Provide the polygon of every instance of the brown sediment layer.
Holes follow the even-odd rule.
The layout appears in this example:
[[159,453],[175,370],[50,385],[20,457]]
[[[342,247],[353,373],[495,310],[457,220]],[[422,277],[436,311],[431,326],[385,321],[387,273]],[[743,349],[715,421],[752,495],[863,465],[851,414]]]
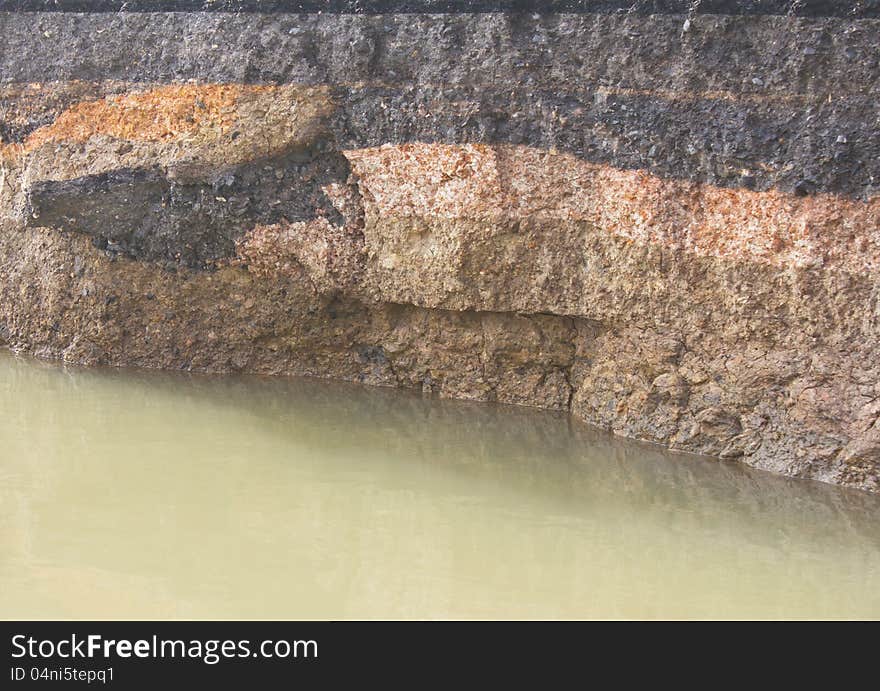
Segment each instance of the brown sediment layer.
[[[294,270],[230,267],[213,272],[167,271],[153,264],[113,258],[91,246],[87,239],[43,229],[7,230],[0,237],[0,251],[17,259],[0,267],[0,317],[9,344],[45,356],[59,356],[69,361],[198,370],[335,377],[373,384],[413,387],[446,396],[570,410],[578,417],[627,436],[661,442],[674,448],[744,460],[756,467],[868,489],[878,489],[878,353],[875,344],[834,332],[834,324],[819,326],[822,337],[792,329],[765,335],[755,331],[787,290],[797,292],[797,283],[773,286],[775,269],[731,265],[714,258],[702,266],[682,261],[671,276],[635,246],[608,239],[606,258],[618,261],[613,300],[640,304],[628,319],[599,320],[555,315],[433,309],[353,298],[336,289],[324,293]],[[816,292],[786,303],[790,309],[828,310],[836,299],[851,307],[848,318],[857,320],[866,309],[857,305],[863,290],[853,285],[838,294],[828,285],[828,293]],[[738,314],[729,318],[722,276],[771,289],[749,293],[756,316],[751,326]],[[662,297],[651,289],[662,276],[670,286]]]
[[525,219],[584,222],[604,232],[644,243],[653,243],[696,255],[766,263],[781,267],[831,267],[855,273],[870,273],[880,268],[880,195],[864,202],[829,194],[801,196],[776,191],[756,192],[660,178],[645,171],[618,170],[608,166],[588,163],[566,154],[527,147],[411,143],[347,152],[375,215],[384,219],[419,217],[427,220],[461,218],[490,222]]

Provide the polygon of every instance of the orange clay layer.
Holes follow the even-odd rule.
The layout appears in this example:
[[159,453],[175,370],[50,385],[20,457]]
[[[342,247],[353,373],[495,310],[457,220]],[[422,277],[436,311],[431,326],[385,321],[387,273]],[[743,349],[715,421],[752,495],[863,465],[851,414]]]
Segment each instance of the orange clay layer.
[[186,84],[167,86],[146,91],[123,94],[77,104],[65,111],[51,124],[37,130],[26,139],[25,148],[30,150],[46,142],[59,140],[81,142],[97,135],[102,135],[131,140],[158,141],[177,138],[209,127],[224,132],[235,122],[236,104],[242,94],[268,91],[273,87],[233,85],[196,85]]
[[836,267],[859,274],[880,269],[880,196],[865,202],[829,193],[802,197],[776,190],[761,192],[662,178],[643,170],[625,170],[587,162],[567,154],[521,146],[455,145],[415,143],[377,147],[346,152],[378,217],[466,218],[489,221],[513,217],[587,222],[606,233],[677,248],[689,253],[780,265]]

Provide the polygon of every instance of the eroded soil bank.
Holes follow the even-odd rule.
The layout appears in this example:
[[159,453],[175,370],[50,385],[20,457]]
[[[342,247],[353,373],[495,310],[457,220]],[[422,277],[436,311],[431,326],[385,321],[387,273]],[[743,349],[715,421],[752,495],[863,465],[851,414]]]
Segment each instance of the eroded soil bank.
[[759,468],[876,491],[880,488],[880,351],[878,344],[880,236],[880,113],[880,21],[865,3],[835,3],[835,11],[792,12],[727,1],[706,9],[670,7],[656,14],[583,8],[573,14],[425,13],[308,14],[244,12],[0,13],[0,75],[0,340],[16,349],[74,362],[318,376],[421,389],[439,395],[564,410],[622,435],[745,462]]

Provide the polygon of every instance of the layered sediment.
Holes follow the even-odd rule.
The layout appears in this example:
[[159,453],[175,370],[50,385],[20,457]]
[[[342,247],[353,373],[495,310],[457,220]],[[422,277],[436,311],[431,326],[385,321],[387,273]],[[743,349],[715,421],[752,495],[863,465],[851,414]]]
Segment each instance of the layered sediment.
[[198,3],[173,8],[134,3],[123,12],[41,12],[37,1],[0,14],[0,138],[0,340],[19,350],[81,363],[318,376],[416,388],[445,396],[559,409],[623,435],[748,463],[761,469],[880,491],[880,110],[880,19],[873,3],[626,3],[571,3],[560,13],[499,12],[496,6],[428,14],[429,3],[374,3],[358,14],[343,3],[324,14],[293,13],[289,6],[224,3],[221,13]]

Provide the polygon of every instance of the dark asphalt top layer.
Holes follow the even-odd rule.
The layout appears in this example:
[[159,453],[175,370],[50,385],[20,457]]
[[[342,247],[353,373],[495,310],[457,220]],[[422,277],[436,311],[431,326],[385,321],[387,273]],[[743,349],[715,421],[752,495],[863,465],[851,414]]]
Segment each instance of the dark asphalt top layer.
[[805,17],[844,17],[859,18],[880,17],[880,0],[0,0],[0,11],[125,12],[191,12],[330,13],[371,14],[402,13],[470,13],[503,12],[575,13],[684,14],[755,15],[785,15]]

